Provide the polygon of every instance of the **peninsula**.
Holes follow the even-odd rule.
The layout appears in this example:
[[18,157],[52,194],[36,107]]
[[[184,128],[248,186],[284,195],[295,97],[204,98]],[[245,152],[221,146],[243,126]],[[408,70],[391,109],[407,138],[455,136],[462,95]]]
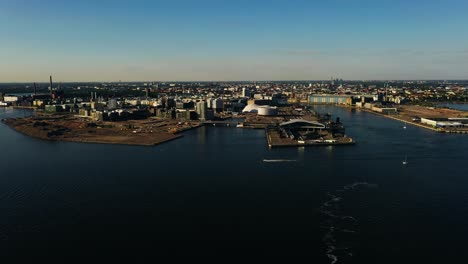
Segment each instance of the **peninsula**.
[[156,145],[182,137],[180,132],[200,126],[200,122],[177,122],[174,120],[159,120],[155,118],[143,120],[132,120],[116,122],[96,122],[90,119],[86,118],[67,115],[55,115],[40,114],[30,117],[5,119],[3,122],[19,132],[32,137],[45,140],[56,141],[64,141],[94,143],[135,145],[151,146]]

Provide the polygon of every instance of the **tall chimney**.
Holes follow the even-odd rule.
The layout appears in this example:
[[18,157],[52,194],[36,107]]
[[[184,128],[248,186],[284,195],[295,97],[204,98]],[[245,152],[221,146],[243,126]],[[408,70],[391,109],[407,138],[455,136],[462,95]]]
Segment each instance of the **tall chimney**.
[[34,95],[36,95],[37,90],[35,81],[34,83]]
[[52,76],[50,74],[50,93],[52,96],[52,84],[53,84],[52,80]]

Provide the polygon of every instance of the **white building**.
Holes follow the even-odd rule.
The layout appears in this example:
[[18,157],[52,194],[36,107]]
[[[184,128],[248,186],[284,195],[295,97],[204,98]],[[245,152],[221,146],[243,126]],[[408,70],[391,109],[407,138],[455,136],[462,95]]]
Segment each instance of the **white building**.
[[421,122],[422,124],[426,124],[434,127],[443,128],[461,128],[468,127],[468,124],[462,122],[467,120],[465,120],[454,118],[421,118]]
[[258,115],[265,116],[276,116],[278,114],[278,110],[277,107],[265,106],[260,106],[257,108],[258,114]]
[[19,97],[17,96],[4,96],[3,99],[3,101],[7,103],[11,103],[19,101]]
[[207,116],[207,103],[204,101],[200,101],[196,103],[196,111],[199,117],[199,119],[206,120]]
[[215,100],[211,98],[208,98],[207,101],[207,106],[209,109],[214,108],[212,106],[212,102]]

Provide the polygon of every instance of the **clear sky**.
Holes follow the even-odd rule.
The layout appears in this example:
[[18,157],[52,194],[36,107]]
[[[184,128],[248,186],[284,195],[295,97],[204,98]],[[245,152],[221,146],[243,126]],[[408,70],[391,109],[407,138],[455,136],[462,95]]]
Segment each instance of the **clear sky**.
[[96,81],[141,80],[152,81],[175,80],[293,80],[328,79],[332,76],[345,79],[468,79],[468,0],[326,0],[192,0],[145,1],[139,0],[73,0],[0,0],[0,82],[47,81],[51,73],[56,81]]

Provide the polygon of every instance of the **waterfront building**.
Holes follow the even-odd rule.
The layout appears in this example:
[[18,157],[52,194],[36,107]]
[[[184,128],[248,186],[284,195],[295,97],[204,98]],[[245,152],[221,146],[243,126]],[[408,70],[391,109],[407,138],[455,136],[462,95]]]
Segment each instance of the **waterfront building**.
[[348,95],[318,95],[314,94],[316,95],[310,95],[309,98],[309,103],[314,104],[351,104],[352,102],[352,96]]
[[333,135],[334,128],[328,127],[324,124],[316,121],[312,121],[301,119],[292,119],[286,122],[283,122],[276,128],[280,138],[289,138],[293,140],[297,140],[297,143],[304,143],[309,140],[320,140],[320,142],[324,142],[323,136],[328,135],[329,133]]
[[251,104],[249,101],[249,104],[243,108],[242,112],[245,113],[258,113],[258,107],[260,106],[254,103],[253,104],[253,99]]
[[204,101],[198,101],[196,105],[196,111],[199,117],[199,119],[206,120],[206,114],[208,109],[207,108],[207,103]]
[[212,100],[211,103],[212,108],[211,106],[211,108],[216,112],[222,112],[224,107],[224,103],[223,99],[219,98]]
[[277,107],[265,106],[260,106],[256,109],[258,109],[258,115],[263,116],[274,116],[278,115],[278,109]]
[[261,106],[267,106],[271,104],[271,100],[267,100],[260,99],[256,100],[249,100],[247,106],[244,107],[242,111],[243,112],[254,113],[258,113],[260,105]]
[[205,120],[210,120],[214,119],[214,111],[211,109],[207,109],[205,113]]
[[63,109],[63,107],[59,105],[46,105],[44,110],[46,110],[44,111],[50,113],[61,112]]
[[45,100],[35,99],[33,102],[33,106],[39,107],[43,107],[41,106],[45,105]]
[[280,126],[286,128],[301,128],[320,129],[324,129],[326,126],[323,124],[319,122],[301,119],[291,119],[291,120],[284,122],[280,123]]
[[15,103],[19,101],[19,97],[17,96],[10,96],[6,95],[4,96],[3,97],[3,101],[7,103]]
[[422,124],[426,124],[432,126],[436,128],[468,128],[468,118],[424,118],[422,116],[420,120]]
[[190,120],[197,120],[197,115],[196,111],[192,110],[189,110],[188,112],[187,119]]
[[371,109],[372,111],[384,114],[397,114],[398,111],[397,108],[390,107],[386,107],[378,106],[375,105],[371,107]]
[[186,119],[187,117],[187,113],[188,111],[184,109],[176,109],[176,118],[179,119]]

